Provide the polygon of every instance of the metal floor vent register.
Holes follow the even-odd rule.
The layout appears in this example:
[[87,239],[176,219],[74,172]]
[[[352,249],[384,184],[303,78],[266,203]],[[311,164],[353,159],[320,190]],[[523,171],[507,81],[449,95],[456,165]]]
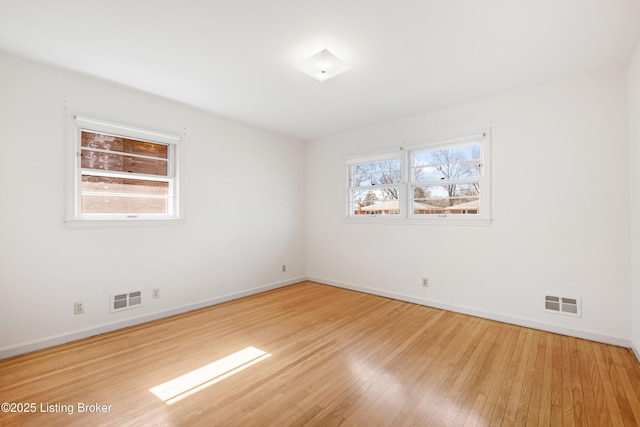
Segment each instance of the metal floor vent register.
[[120,293],[111,295],[111,302],[110,311],[114,312],[142,306],[142,291],[132,291],[130,292]]

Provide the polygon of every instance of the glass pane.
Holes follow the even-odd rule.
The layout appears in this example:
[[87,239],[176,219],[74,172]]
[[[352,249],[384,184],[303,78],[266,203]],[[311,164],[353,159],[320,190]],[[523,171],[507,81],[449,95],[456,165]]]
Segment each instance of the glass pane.
[[87,131],[83,130],[81,134],[81,146],[84,147],[123,153],[127,153],[159,158],[168,159],[168,144],[154,143],[110,135]]
[[82,176],[81,211],[84,214],[169,214],[170,186],[168,182],[157,182],[141,180],[88,176]]
[[412,177],[414,181],[440,180],[443,179],[455,179],[479,176],[481,167],[480,154],[480,143],[438,150],[418,152],[413,154]]
[[423,214],[432,214],[436,213],[445,214],[478,214],[480,211],[480,190],[478,182],[472,182],[427,186],[414,186],[413,191],[414,213]]
[[375,214],[394,215],[399,214],[400,208],[398,199],[399,193],[399,187],[374,190],[360,190],[352,191],[351,200],[350,213],[357,215],[366,215]]
[[412,204],[414,214],[445,214],[445,208],[431,204],[423,202],[414,201]]
[[81,167],[85,169],[103,170],[164,176],[168,176],[168,162],[164,160],[159,160],[121,155],[117,154],[86,150],[81,150]]
[[123,172],[164,176],[168,176],[168,161],[169,149],[168,144],[154,143],[88,131],[81,131],[81,167],[85,169],[105,170]]
[[169,214],[169,203],[167,198],[149,198],[113,196],[87,195],[83,194],[81,197],[81,214],[88,214]]
[[139,195],[154,195],[169,196],[169,182],[160,182],[132,179],[127,179],[93,176],[82,176],[82,193],[94,192],[103,193],[121,193]]
[[401,178],[400,163],[400,159],[391,159],[393,160],[388,160],[363,164],[351,166],[351,186],[367,186],[399,183]]

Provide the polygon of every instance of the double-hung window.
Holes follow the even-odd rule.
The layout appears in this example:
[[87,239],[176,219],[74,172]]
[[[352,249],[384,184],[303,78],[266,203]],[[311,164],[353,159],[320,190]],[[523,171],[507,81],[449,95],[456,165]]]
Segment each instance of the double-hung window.
[[490,221],[489,130],[484,132],[401,147],[391,152],[364,155],[347,158],[348,189],[347,212],[348,218],[355,219],[377,218],[382,219],[426,220],[432,222],[456,221],[477,222],[486,222]]
[[481,186],[483,165],[483,138],[479,135],[466,140],[416,148],[410,152],[410,184],[409,193],[411,209],[409,215],[435,215],[439,216],[458,215],[478,215],[481,209]]
[[400,215],[400,190],[402,178],[402,160],[397,152],[395,153],[381,153],[374,155],[355,159],[348,164],[349,172],[349,211],[351,215],[374,215],[378,214],[391,215]]
[[83,117],[75,116],[75,160],[71,219],[84,220],[100,220],[179,219],[177,161],[177,151],[179,136]]

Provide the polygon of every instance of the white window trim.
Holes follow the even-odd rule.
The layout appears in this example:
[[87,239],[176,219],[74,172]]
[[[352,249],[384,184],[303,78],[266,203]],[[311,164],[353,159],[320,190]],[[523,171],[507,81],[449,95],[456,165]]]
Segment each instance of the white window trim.
[[[351,224],[385,224],[414,225],[421,224],[426,225],[489,226],[493,220],[491,216],[491,127],[448,137],[432,139],[413,143],[397,148],[371,153],[351,154],[344,157],[346,190],[344,223]],[[437,149],[459,144],[463,145],[467,141],[478,138],[481,134],[483,136],[482,147],[482,159],[483,169],[480,179],[480,184],[483,189],[481,198],[483,207],[478,215],[445,214],[429,216],[411,213],[409,193],[412,183],[409,178],[411,152],[427,149]],[[399,203],[401,207],[401,213],[397,215],[351,215],[350,210],[350,166],[357,164],[397,158],[401,161],[401,175]]]
[[[67,228],[95,228],[169,226],[184,224],[184,219],[180,189],[180,160],[177,148],[183,137],[177,133],[166,133],[128,125],[73,114],[67,110],[67,138],[68,142],[67,163],[67,209],[65,223]],[[80,157],[80,136],[83,129],[154,142],[168,144],[170,152],[169,157],[170,178],[173,192],[173,198],[172,215],[140,215],[110,214],[82,216],[79,207],[81,178]]]

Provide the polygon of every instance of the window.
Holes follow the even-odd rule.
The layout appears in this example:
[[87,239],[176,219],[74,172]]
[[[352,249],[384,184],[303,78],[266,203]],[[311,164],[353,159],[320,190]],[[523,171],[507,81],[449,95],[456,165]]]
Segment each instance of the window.
[[481,133],[405,147],[389,152],[347,158],[348,182],[348,219],[399,219],[441,221],[486,221],[490,220],[489,155],[489,130]]
[[177,136],[81,117],[75,117],[75,172],[73,182],[73,198],[72,219],[92,219],[96,220],[175,219],[179,217],[177,164],[177,144],[181,139]]
[[480,181],[482,166],[481,151],[482,141],[474,140],[470,142],[420,149],[410,153],[411,163],[411,170],[410,199],[414,214],[420,215],[427,214],[446,214],[463,215],[478,214],[480,209]]
[[354,215],[381,214],[399,214],[399,200],[401,177],[401,162],[399,158],[386,158],[382,155],[381,159],[351,164],[350,183],[350,205],[349,209]]

